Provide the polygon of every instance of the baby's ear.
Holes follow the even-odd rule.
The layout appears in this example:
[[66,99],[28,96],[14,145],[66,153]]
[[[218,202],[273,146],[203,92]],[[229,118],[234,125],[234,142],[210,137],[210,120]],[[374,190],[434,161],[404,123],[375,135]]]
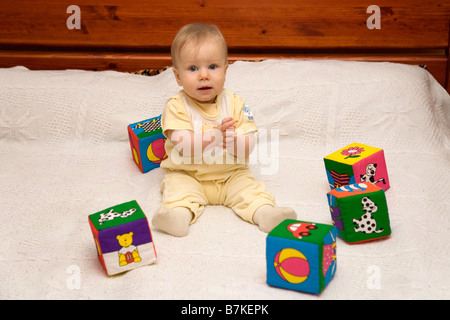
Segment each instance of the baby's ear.
[[177,68],[175,67],[173,67],[173,72],[178,85],[181,86],[182,86],[180,75]]

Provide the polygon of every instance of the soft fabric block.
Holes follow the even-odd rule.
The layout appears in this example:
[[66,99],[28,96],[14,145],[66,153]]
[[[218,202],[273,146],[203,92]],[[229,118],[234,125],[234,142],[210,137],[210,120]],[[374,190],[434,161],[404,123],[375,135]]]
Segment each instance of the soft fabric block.
[[387,204],[384,190],[371,183],[359,183],[336,188],[327,193],[327,197],[333,224],[338,230],[338,235],[347,242],[351,243],[355,243],[368,241],[388,237],[391,233]]
[[282,222],[269,233],[266,240],[267,282],[271,286],[305,292],[318,294],[327,286],[329,282],[334,276],[336,269],[336,228],[330,225],[287,219]]
[[156,262],[156,252],[147,218],[136,201],[132,201],[114,206],[88,216],[91,229],[97,249],[98,256],[107,275],[109,276],[150,264]]
[[383,149],[373,147],[358,143],[353,143],[340,149],[325,157],[324,161],[328,180],[331,188],[336,188],[344,185],[348,185],[363,182],[369,182],[374,184],[385,190],[390,189],[389,181]]
[[166,138],[162,133],[161,122],[161,114],[159,116],[131,124],[127,126],[131,150],[133,159],[142,173],[145,173],[160,166],[161,161],[167,158],[164,145]]

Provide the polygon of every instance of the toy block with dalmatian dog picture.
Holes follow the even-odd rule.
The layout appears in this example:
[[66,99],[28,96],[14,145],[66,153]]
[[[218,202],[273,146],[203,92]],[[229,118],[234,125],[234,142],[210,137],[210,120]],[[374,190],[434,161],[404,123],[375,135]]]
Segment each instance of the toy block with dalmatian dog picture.
[[161,115],[156,117],[148,119],[128,125],[127,129],[128,131],[130,145],[131,149],[132,157],[138,167],[142,173],[145,173],[160,166],[162,161],[167,158],[165,150],[165,145],[166,137],[162,134],[161,121]]
[[349,243],[355,243],[364,242],[387,237],[391,234],[391,231],[387,204],[384,190],[377,186],[369,182],[366,182],[339,187],[328,192],[327,197],[333,224],[338,229],[338,236]]
[[136,201],[131,201],[114,206],[93,214],[89,215],[89,222],[97,249],[97,253],[101,263],[107,275],[110,276],[142,266],[151,264],[156,261],[156,251],[148,221],[145,215]]
[[373,147],[357,143],[353,143],[332,153],[324,158],[325,167],[327,176],[331,189],[346,185],[356,184],[362,182],[369,182],[374,184],[386,191],[390,187],[387,169],[383,149]]
[[336,270],[336,228],[332,225],[293,220],[287,219],[282,222],[269,233],[266,239],[267,284],[276,287],[310,293],[318,294],[326,287],[335,274]]

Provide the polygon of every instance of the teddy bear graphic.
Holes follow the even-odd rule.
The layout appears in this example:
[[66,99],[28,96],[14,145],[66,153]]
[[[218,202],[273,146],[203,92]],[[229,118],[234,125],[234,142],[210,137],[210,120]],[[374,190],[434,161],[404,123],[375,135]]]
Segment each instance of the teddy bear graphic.
[[129,233],[121,235],[117,235],[117,239],[119,243],[122,247],[118,252],[119,260],[119,266],[124,266],[128,264],[133,262],[137,262],[141,261],[141,258],[139,254],[138,250],[136,246],[132,245],[133,239],[133,232],[129,232]]

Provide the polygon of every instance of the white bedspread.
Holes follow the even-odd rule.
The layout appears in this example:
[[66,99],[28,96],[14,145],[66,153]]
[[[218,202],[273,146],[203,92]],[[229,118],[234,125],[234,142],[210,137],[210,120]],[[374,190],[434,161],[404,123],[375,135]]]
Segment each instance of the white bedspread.
[[252,167],[255,174],[275,196],[278,206],[293,206],[301,220],[332,224],[325,194],[329,191],[323,160],[324,156],[355,141],[384,149],[391,187],[386,193],[393,235],[387,240],[351,245],[337,239],[337,269],[335,277],[319,296],[271,287],[266,284],[265,235],[255,226],[242,221],[229,208],[209,205],[185,238],[176,238],[152,229],[158,257],[156,264],[139,268],[114,277],[106,277],[99,261],[88,221],[89,214],[126,201],[137,200],[150,221],[161,200],[159,185],[164,172],[159,168],[142,175],[132,160],[126,128],[128,124],[161,114],[166,99],[179,90],[170,69],[157,76],[149,77],[114,72],[60,71],[30,71],[22,67],[0,70],[0,299],[345,299],[450,299],[450,202],[449,198],[450,166],[450,96],[423,68],[398,64],[326,61],[288,61],[238,62],[229,66],[226,87],[242,96],[251,108],[260,129],[259,143],[252,157]]

